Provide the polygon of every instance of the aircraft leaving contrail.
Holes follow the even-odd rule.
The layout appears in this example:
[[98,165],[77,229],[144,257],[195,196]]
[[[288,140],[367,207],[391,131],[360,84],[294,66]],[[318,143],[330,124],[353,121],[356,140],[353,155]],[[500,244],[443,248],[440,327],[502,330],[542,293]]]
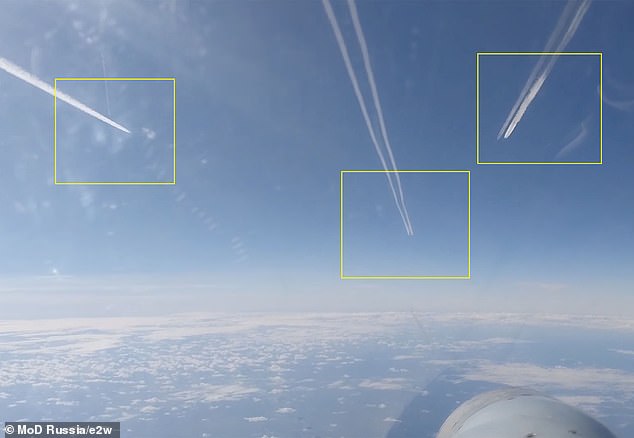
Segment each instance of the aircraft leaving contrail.
[[10,74],[53,96],[56,94],[58,100],[63,101],[85,113],[109,125],[129,134],[130,130],[112,120],[66,94],[60,91],[55,92],[54,88],[40,79],[4,58],[0,57],[0,68]]
[[[391,145],[388,138],[383,116],[382,109],[379,98],[369,57],[369,55],[365,39],[358,15],[354,0],[348,0],[348,4],[354,27],[361,49],[367,76],[370,86],[374,103],[376,110],[381,131],[391,165],[393,170],[397,170],[396,163],[392,151]],[[400,201],[409,230],[409,234],[413,235],[413,230],[410,222],[398,173],[395,173],[396,184],[398,189]]]
[[414,234],[408,214],[398,173],[393,173],[397,168],[387,135],[377,90],[372,71],[367,47],[354,2],[353,0],[348,0],[348,4],[356,34],[361,49],[365,67],[373,98],[383,138],[392,168],[388,168],[384,155],[379,144],[371,122],[365,102],[360,90],[359,83],[353,68],[348,51],[335,15],[329,0],[322,0],[323,5],[339,47],[365,122],[373,144],[383,167],[386,171],[386,176],[397,207],[408,235]]
[[[509,138],[531,103],[537,95],[558,59],[558,55],[543,55],[539,59],[506,120],[499,131],[497,138],[499,140],[502,136],[506,139]],[[573,0],[569,0],[562,13],[555,28],[552,33],[544,49],[544,52],[562,52],[574,35],[591,3],[591,0],[584,0],[580,2]]]

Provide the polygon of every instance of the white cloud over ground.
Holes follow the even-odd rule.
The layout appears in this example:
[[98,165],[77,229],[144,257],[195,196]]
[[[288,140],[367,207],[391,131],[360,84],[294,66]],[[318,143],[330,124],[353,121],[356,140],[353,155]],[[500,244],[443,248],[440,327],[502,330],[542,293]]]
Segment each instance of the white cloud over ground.
[[[560,397],[593,413],[606,403],[631,403],[634,392],[634,373],[631,369],[585,366],[565,367],[515,361],[505,363],[498,353],[509,348],[539,349],[537,342],[513,337],[514,327],[577,327],[615,330],[615,336],[629,333],[634,322],[625,319],[555,315],[479,314],[419,314],[424,330],[432,330],[429,336],[420,334],[410,315],[395,313],[315,314],[204,314],[200,313],[158,317],[124,318],[92,318],[0,321],[0,354],[4,358],[0,373],[0,405],[23,398],[14,393],[16,384],[28,385],[32,392],[46,394],[41,399],[45,405],[77,410],[74,400],[62,395],[51,398],[50,391],[62,389],[68,394],[89,394],[94,385],[123,385],[128,406],[123,406],[112,398],[101,400],[103,407],[95,419],[121,420],[159,415],[178,415],[194,406],[204,404],[206,409],[223,409],[234,402],[246,403],[275,400],[273,407],[249,417],[236,417],[255,419],[268,415],[280,420],[302,408],[287,398],[326,391],[345,412],[358,393],[374,394],[381,399],[360,402],[370,409],[387,408],[382,417],[398,418],[398,413],[390,408],[400,406],[396,399],[410,399],[413,392],[423,396],[426,383],[436,375],[435,370],[455,370],[462,380],[480,380],[518,386],[530,386]],[[364,369],[372,357],[359,353],[378,346],[386,352],[385,361],[368,373],[359,374],[350,370]],[[624,342],[621,348],[604,349],[625,359],[634,353],[632,346]],[[469,332],[454,331],[456,327],[469,327]],[[468,338],[459,337],[460,333],[469,334]],[[497,336],[490,336],[492,326]]]
[[359,383],[359,387],[368,389],[385,390],[404,390],[407,386],[407,380],[403,378],[385,378],[381,379],[373,380],[369,379],[365,379]]
[[530,363],[501,363],[485,360],[479,360],[474,363],[472,368],[467,370],[462,376],[469,380],[487,381],[516,386],[525,386],[553,390],[573,390],[578,391],[623,393],[630,394],[634,393],[634,372],[630,372],[619,369],[586,367],[579,367],[571,368],[560,366],[548,367]]
[[188,402],[214,402],[226,400],[239,400],[256,393],[259,392],[258,388],[245,386],[240,384],[220,385],[198,384],[191,387],[186,391],[178,392],[174,394],[174,398]]
[[254,417],[245,417],[244,419],[248,422],[252,423],[259,422],[263,422],[268,421],[268,418],[263,416],[258,416]]

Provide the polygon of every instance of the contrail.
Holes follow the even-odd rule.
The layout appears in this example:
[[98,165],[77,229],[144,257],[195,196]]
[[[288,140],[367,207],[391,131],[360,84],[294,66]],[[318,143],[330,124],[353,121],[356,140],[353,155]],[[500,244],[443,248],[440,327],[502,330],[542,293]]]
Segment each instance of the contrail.
[[[107,80],[104,80],[104,84],[106,101],[108,116],[111,116],[110,103],[109,99],[108,82]],[[103,75],[105,79],[107,77],[106,73],[105,60],[104,58],[103,51],[100,51],[102,67]]]
[[[398,170],[392,151],[391,145],[388,138],[383,116],[382,110],[375,82],[365,38],[360,22],[354,0],[348,0],[348,4],[354,27],[361,49],[366,72],[378,118],[381,131],[392,169],[393,170]],[[395,178],[404,215],[407,222],[406,226],[409,230],[409,234],[413,236],[413,231],[406,206],[400,180],[398,173],[395,173]]]
[[[557,55],[542,55],[533,69],[526,83],[512,109],[497,136],[498,140],[503,136],[506,140],[510,136],[528,108],[540,90],[555,64],[559,56]],[[576,32],[584,16],[591,4],[591,0],[584,0],[580,3],[575,0],[569,0],[560,17],[557,24],[550,37],[544,49],[544,52],[559,52],[563,51]]]
[[[370,136],[383,167],[387,171],[389,169],[373,128],[369,116],[365,101],[361,93],[358,81],[352,65],[348,51],[335,15],[329,0],[322,0],[323,5],[339,47],[365,122]],[[413,235],[413,230],[403,200],[403,196],[398,173],[386,172],[386,176],[398,210],[406,229],[407,235]],[[378,95],[370,69],[368,69],[369,63],[369,59],[360,25],[355,24],[355,30],[361,46],[365,52],[363,56],[367,74],[373,89],[373,94],[375,105],[378,101]],[[382,113],[378,105],[377,110],[384,138],[387,140],[384,124],[382,120]],[[394,162],[394,158],[389,147],[389,143],[385,142],[393,166],[393,170],[397,170]],[[353,21],[356,14],[355,4],[349,5],[352,14],[354,9]],[[397,194],[392,177],[396,180],[400,197]]]
[[8,73],[53,96],[56,95],[59,100],[63,101],[85,113],[92,116],[101,121],[109,125],[129,134],[131,131],[75,99],[64,93],[59,91],[55,92],[55,89],[45,82],[4,58],[0,57],[0,68]]

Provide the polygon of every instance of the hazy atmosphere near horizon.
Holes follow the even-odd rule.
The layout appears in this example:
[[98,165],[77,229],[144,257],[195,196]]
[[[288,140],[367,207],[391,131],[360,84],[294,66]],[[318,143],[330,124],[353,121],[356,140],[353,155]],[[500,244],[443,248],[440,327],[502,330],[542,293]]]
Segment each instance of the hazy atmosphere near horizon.
[[[257,437],[431,437],[459,400],[496,385],[526,385],[547,391],[599,417],[621,437],[634,436],[634,49],[634,3],[627,1],[215,1],[0,0],[0,206],[0,352],[8,358],[0,372],[0,420],[35,418],[121,421],[131,437],[178,436],[184,424],[197,424],[186,436]],[[443,279],[371,279],[398,277],[443,277]]]

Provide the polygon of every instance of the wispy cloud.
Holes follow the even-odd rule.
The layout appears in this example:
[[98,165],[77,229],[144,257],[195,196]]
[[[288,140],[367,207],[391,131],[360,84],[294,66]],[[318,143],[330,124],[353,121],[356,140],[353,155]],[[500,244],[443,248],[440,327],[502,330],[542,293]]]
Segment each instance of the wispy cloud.
[[143,135],[149,140],[154,140],[156,137],[156,132],[153,130],[149,128],[143,127],[142,130]]
[[402,390],[407,387],[407,383],[406,379],[400,378],[384,378],[382,379],[373,380],[369,379],[365,379],[359,383],[359,387],[368,389],[383,390]]
[[241,400],[259,392],[258,388],[245,386],[241,384],[214,385],[202,383],[193,385],[188,389],[174,394],[174,398],[185,402],[194,403],[205,402],[232,401]]
[[348,5],[356,35],[360,46],[367,77],[370,87],[373,101],[376,111],[384,146],[388,156],[390,166],[389,167],[379,142],[369,115],[365,100],[361,92],[358,79],[353,67],[344,38],[329,0],[321,0],[330,23],[342,56],[371,139],[383,167],[386,171],[386,176],[397,207],[408,235],[413,235],[413,230],[406,207],[402,188],[398,172],[391,172],[398,170],[387,134],[383,114],[369,57],[367,46],[354,1],[348,0]]
[[[509,138],[543,85],[554,66],[559,56],[557,55],[544,55],[539,58],[518,98],[501,128],[497,138],[500,139],[503,135],[504,139]],[[584,0],[580,2],[573,0],[569,0],[562,13],[544,49],[544,52],[559,52],[563,51],[576,32],[583,18],[591,4],[591,0]]]
[[231,240],[231,247],[234,253],[236,258],[236,262],[240,263],[248,260],[248,253],[243,241],[239,236],[234,236]]
[[556,154],[556,160],[569,154],[580,146],[584,142],[587,137],[589,132],[587,126],[590,118],[588,118],[582,122],[579,128],[577,135],[572,140],[562,147],[562,149]]
[[609,351],[614,352],[620,354],[634,356],[634,350],[616,349],[609,349]]
[[614,396],[622,394],[631,394],[634,390],[634,373],[620,369],[587,367],[579,367],[571,368],[560,366],[542,366],[531,363],[498,363],[487,360],[480,360],[472,363],[472,367],[462,375],[466,380],[485,381],[520,387],[531,387],[549,392],[564,392],[573,391],[577,394],[610,394]]
[[257,416],[255,417],[244,417],[244,421],[245,420],[248,422],[254,423],[255,422],[263,422],[268,421],[268,418],[263,416]]
[[[632,98],[634,91],[634,85],[620,81],[613,77],[608,68],[606,68],[604,73],[603,90],[600,85],[597,85],[597,95],[609,106],[622,111],[628,111],[634,109],[634,98]],[[620,95],[626,98],[619,100],[606,97],[611,92],[605,91],[608,87]]]
[[612,107],[624,111],[628,111],[634,108],[634,99],[626,100],[616,100],[606,97],[604,92],[603,98],[603,102]]
[[68,95],[60,91],[56,92],[54,88],[37,77],[26,71],[17,65],[4,58],[0,57],[0,68],[10,74],[47,93],[52,96],[56,96],[59,100],[63,101],[85,113],[101,121],[126,133],[131,133],[128,129]]

